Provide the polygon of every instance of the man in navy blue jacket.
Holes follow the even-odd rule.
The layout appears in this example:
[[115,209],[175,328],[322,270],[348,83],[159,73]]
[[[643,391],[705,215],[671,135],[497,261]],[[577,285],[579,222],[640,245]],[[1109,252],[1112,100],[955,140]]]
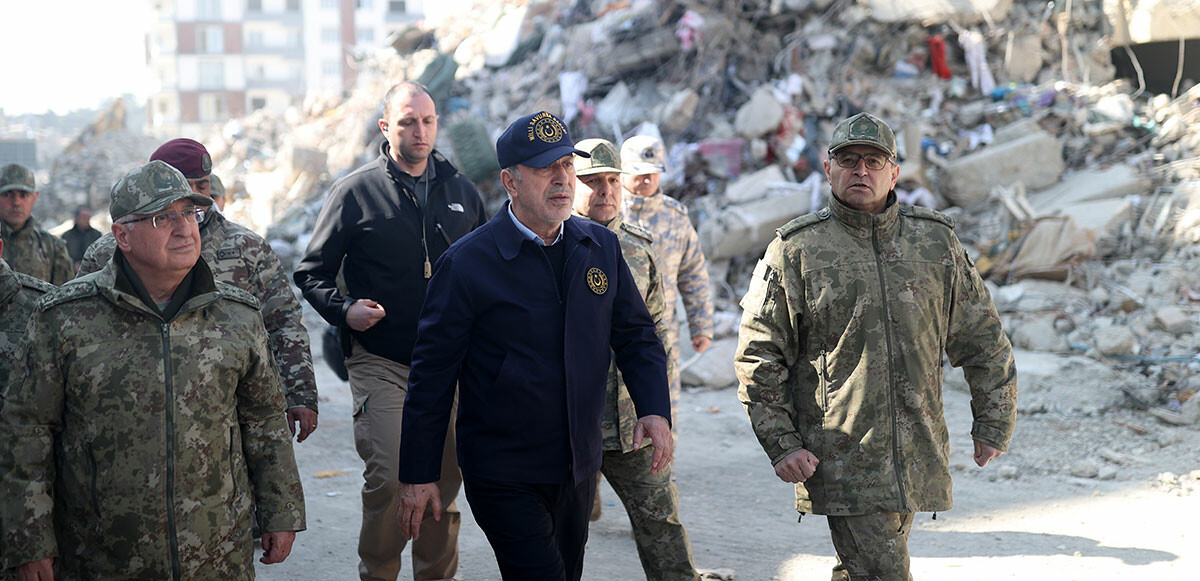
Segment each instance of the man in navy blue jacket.
[[437,491],[443,439],[458,383],[458,456],[467,497],[476,520],[491,542],[504,579],[580,579],[596,472],[601,464],[601,415],[605,399],[608,364],[614,353],[638,413],[635,446],[648,437],[654,445],[653,471],[664,469],[673,457],[665,351],[624,259],[616,235],[599,224],[571,216],[575,187],[574,155],[588,155],[574,149],[565,125],[550,113],[542,112],[517,119],[497,141],[501,180],[512,201],[490,221],[453,245],[438,261],[422,309],[402,425],[400,461],[401,498],[398,518],[406,534],[415,537],[428,504],[437,518],[441,517]]

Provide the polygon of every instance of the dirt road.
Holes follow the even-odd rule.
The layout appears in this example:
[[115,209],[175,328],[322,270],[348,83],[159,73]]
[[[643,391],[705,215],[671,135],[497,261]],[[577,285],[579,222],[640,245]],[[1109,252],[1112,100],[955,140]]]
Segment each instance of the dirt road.
[[[919,513],[910,542],[913,576],[919,580],[1196,580],[1200,576],[1200,481],[1187,474],[1200,469],[1200,429],[1161,426],[1134,411],[1110,416],[1076,418],[1046,414],[1020,417],[1011,452],[983,470],[971,463],[969,396],[949,390],[945,395],[952,437],[956,508],[936,516]],[[689,532],[698,567],[734,569],[739,580],[827,580],[834,558],[824,518],[808,515],[798,525],[790,486],[778,480],[753,436],[732,387],[721,391],[685,391],[681,408],[681,435],[676,464],[682,519]],[[308,507],[308,530],[299,534],[291,558],[281,565],[256,567],[262,580],[351,580],[356,578],[361,463],[353,448],[349,388],[318,362],[322,402],[319,431],[296,449]],[[604,515],[591,529],[583,577],[589,580],[633,580],[643,578],[626,516],[614,493],[604,485]],[[499,580],[493,554],[460,495],[462,518],[460,580]],[[1092,458],[1100,445],[1130,456],[1112,480],[1072,477],[1068,470],[1079,459]],[[319,479],[314,474],[345,469],[346,474]],[[411,579],[407,553],[401,579]],[[1157,476],[1166,471],[1184,476],[1174,480]],[[1141,434],[1123,427],[1136,423]]]

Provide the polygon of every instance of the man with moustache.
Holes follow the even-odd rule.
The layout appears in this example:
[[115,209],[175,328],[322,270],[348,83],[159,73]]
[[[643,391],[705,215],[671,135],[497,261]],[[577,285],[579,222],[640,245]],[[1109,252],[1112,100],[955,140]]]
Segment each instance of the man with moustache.
[[492,220],[456,243],[438,260],[421,314],[402,428],[400,459],[401,501],[399,520],[406,535],[417,536],[428,506],[432,505],[434,518],[441,518],[437,490],[443,440],[458,384],[458,452],[465,490],[475,518],[493,547],[504,580],[580,580],[596,473],[602,462],[601,422],[610,362],[615,358],[639,417],[632,436],[635,449],[648,437],[655,443],[649,469],[656,474],[668,467],[672,456],[665,352],[614,233],[599,224],[572,216],[575,181],[574,155],[589,155],[574,148],[565,124],[545,111],[518,118],[496,141],[502,182],[511,199]]
[[63,240],[38,227],[32,213],[39,196],[32,171],[20,164],[9,164],[0,169],[0,239],[6,243],[1,255],[13,270],[58,286],[71,279],[75,271],[65,243]]
[[215,281],[201,254],[197,223],[212,200],[193,192],[180,172],[159,160],[126,173],[112,188],[111,212],[118,250],[102,270],[63,285],[39,299],[20,350],[20,369],[3,389],[0,429],[6,439],[0,454],[0,527],[5,557],[23,579],[253,579],[251,524],[256,519],[262,530],[263,563],[280,563],[289,555],[296,531],[305,529],[304,499],[283,414],[285,404],[256,299],[240,289]]
[[[621,374],[613,363],[609,368],[607,392],[601,423],[604,449],[601,471],[623,502],[630,520],[641,564],[649,581],[692,581],[698,579],[687,533],[679,520],[678,491],[673,479],[672,465],[654,474],[651,470],[652,453],[649,448],[634,449],[633,438],[637,417],[635,407]],[[576,183],[575,215],[598,222],[617,234],[623,256],[656,326],[656,333],[665,346],[669,339],[663,284],[652,245],[653,236],[643,228],[624,221],[622,215],[621,161],[615,145],[604,139],[586,139],[575,144],[576,149],[590,154],[590,158],[575,157]],[[593,521],[598,503],[598,489],[597,501],[593,503]]]
[[[263,320],[269,334],[269,343],[288,404],[286,413],[289,429],[299,443],[305,441],[318,427],[318,397],[310,350],[308,333],[301,320],[301,307],[290,286],[283,266],[275,252],[263,238],[247,228],[229,220],[211,207],[199,227],[202,244],[202,256],[218,280],[250,292],[261,305]],[[212,199],[212,161],[204,145],[192,139],[180,138],[167,141],[151,154],[150,161],[163,161],[183,174],[193,192]],[[118,245],[110,232],[100,238],[87,249],[77,277],[98,271],[110,260]]]
[[[385,95],[379,129],[385,137],[377,158],[336,182],[331,189],[294,278],[305,297],[327,322],[339,328],[354,402],[355,447],[365,464],[362,494],[362,522],[358,545],[360,579],[394,581],[399,573],[406,540],[396,520],[401,427],[418,318],[433,264],[451,244],[486,221],[486,213],[477,188],[435,149],[439,117],[428,91],[417,82],[395,84]],[[459,514],[454,502],[461,484],[456,461],[453,422],[448,428],[442,425],[437,449],[442,457],[439,499],[447,514],[440,520],[428,519],[413,546],[413,571],[415,580],[451,579],[457,573]],[[344,276],[345,290],[338,290],[339,270]]]
[[974,459],[981,468],[1006,451],[1015,425],[1017,384],[1012,349],[984,283],[944,215],[922,207],[898,205],[894,189],[899,173],[894,133],[883,121],[865,112],[841,121],[834,130],[825,167],[832,194],[827,207],[783,225],[756,268],[742,306],[744,310],[735,361],[740,396],[756,434],[781,480],[795,484],[797,512],[826,515],[838,561],[833,570],[833,580],[910,580],[908,543],[914,512],[950,510],[952,503],[948,437],[941,397],[944,353],[955,367],[963,367],[972,395]]

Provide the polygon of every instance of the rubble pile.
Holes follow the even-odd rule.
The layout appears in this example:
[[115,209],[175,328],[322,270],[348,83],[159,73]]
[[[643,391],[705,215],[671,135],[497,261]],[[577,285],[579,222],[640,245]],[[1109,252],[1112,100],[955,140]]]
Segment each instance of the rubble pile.
[[[390,84],[409,78],[429,85],[441,113],[438,147],[484,190],[493,211],[504,197],[496,186],[494,139],[517,116],[544,109],[563,117],[576,138],[602,137],[619,143],[633,134],[659,135],[667,144],[670,158],[663,188],[688,206],[709,262],[717,309],[717,337],[707,354],[694,355],[684,340],[685,383],[722,388],[734,383],[730,360],[750,271],[779,226],[825,204],[824,151],[836,121],[865,109],[887,120],[897,131],[901,160],[900,201],[938,208],[957,219],[957,231],[988,282],[1020,356],[1023,413],[1103,414],[1115,409],[1143,409],[1166,422],[1200,424],[1194,377],[1200,367],[1200,122],[1200,90],[1189,64],[1171,65],[1168,84],[1156,83],[1163,62],[1136,59],[1137,42],[1182,37],[1168,28],[1200,12],[1200,0],[1048,3],[1031,0],[670,0],[480,1],[443,22],[428,22],[393,38],[392,45],[359,61],[359,86],[351,95],[314,97],[282,116],[261,111],[231,122],[205,142],[230,193],[232,218],[266,234],[286,262],[299,257],[330,182],[375,155],[380,98]],[[129,168],[123,157],[94,171],[101,183]],[[1114,55],[1122,55],[1137,73],[1119,78]],[[142,145],[109,148],[139,161]],[[1180,38],[1179,52],[1196,61],[1198,55]],[[1065,376],[1088,378],[1063,386]]]

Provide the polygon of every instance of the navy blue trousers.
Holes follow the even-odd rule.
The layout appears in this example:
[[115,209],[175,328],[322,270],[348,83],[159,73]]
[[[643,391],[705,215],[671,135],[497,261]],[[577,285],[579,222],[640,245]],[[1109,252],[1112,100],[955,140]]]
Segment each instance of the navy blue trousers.
[[464,488],[474,518],[487,537],[494,551],[504,581],[577,581],[581,578],[591,509],[595,492],[595,476],[583,480],[581,485],[500,482],[464,477]]

